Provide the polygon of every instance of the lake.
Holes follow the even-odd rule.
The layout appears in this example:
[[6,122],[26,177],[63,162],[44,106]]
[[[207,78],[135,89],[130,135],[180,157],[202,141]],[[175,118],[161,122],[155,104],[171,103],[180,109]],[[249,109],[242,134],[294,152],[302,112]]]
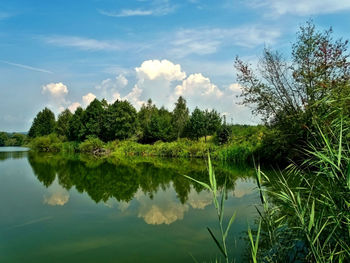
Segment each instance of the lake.
[[[213,261],[221,255],[205,227],[209,226],[218,235],[218,224],[216,212],[211,200],[211,194],[181,175],[185,174],[203,181],[208,181],[207,169],[204,160],[187,160],[148,158],[98,159],[83,155],[37,154],[18,147],[0,147],[0,262],[175,262],[194,262],[192,255],[198,262]],[[247,248],[246,232],[248,224],[254,227],[257,216],[255,205],[260,203],[254,179],[254,168],[215,164],[215,169],[219,186],[223,186],[227,181],[227,199],[225,203],[226,222],[234,211],[238,212],[230,233],[228,240],[230,254],[239,262],[246,262]]]

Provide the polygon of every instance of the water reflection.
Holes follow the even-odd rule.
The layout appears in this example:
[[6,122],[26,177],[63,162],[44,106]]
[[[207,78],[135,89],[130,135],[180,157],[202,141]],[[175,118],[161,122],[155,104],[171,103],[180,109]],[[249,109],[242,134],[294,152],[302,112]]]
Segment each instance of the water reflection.
[[[150,159],[141,158],[123,159],[94,159],[88,156],[78,155],[37,154],[30,152],[0,154],[3,158],[10,161],[0,162],[0,204],[2,215],[0,219],[0,262],[47,262],[48,257],[55,262],[192,262],[191,253],[201,262],[210,259],[216,251],[212,241],[205,228],[207,225],[215,230],[217,224],[217,217],[212,206],[211,194],[198,185],[183,177],[183,173],[207,182],[208,177],[205,162],[200,160]],[[225,204],[225,211],[237,211],[237,217],[231,235],[237,237],[237,245],[230,247],[230,253],[235,256],[237,262],[246,262],[241,258],[247,243],[240,236],[246,232],[246,222],[254,226],[254,217],[257,213],[254,205],[260,200],[257,192],[251,194],[254,169],[226,166],[217,164],[215,168],[220,189],[226,180],[228,184],[228,199]],[[134,251],[131,256],[130,249]]]
[[69,199],[69,195],[68,191],[61,186],[59,184],[57,179],[55,179],[55,181],[48,187],[47,192],[44,196],[44,201],[43,199],[44,204],[47,204],[53,206],[62,206],[67,203]]
[[[57,155],[29,153],[28,160],[38,180],[49,189],[49,195],[45,199],[45,203],[53,205],[64,205],[69,199],[68,190],[74,187],[81,193],[86,192],[95,203],[104,202],[107,206],[111,199],[128,203],[135,198],[141,202],[140,196],[148,196],[143,199],[152,200],[153,207],[146,212],[146,208],[142,208],[140,216],[150,221],[156,222],[153,215],[157,214],[164,219],[160,220],[165,223],[180,217],[187,208],[180,205],[186,203],[193,208],[203,209],[211,203],[211,195],[204,190],[202,186],[193,183],[181,175],[186,174],[203,181],[208,181],[206,167],[202,160],[191,160],[143,159],[93,159],[89,156],[79,155]],[[228,191],[233,191],[237,197],[249,193],[250,189],[245,189],[241,192],[235,191],[236,179],[244,177],[249,178],[254,173],[248,168],[232,168],[221,166],[215,168],[218,179],[218,186],[222,188],[226,177]],[[180,203],[172,206],[171,210],[178,215],[167,215],[171,212],[165,212],[165,206],[157,205],[157,200],[164,200],[164,204],[170,205],[165,192],[170,188],[175,189],[174,198]]]

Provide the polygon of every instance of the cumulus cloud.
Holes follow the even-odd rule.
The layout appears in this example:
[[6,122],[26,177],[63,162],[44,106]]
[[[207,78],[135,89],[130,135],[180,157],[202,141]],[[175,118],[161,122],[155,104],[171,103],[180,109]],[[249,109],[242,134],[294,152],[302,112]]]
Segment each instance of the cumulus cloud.
[[246,195],[248,195],[254,192],[255,186],[256,186],[253,182],[241,180],[237,180],[236,183],[234,193],[233,193],[235,197],[240,198]]
[[44,201],[43,199],[44,204],[47,204],[53,206],[62,206],[66,204],[69,200],[69,196],[70,198],[68,191],[61,186],[59,185],[57,177],[54,182],[52,184],[47,190],[47,194],[44,195]]
[[198,193],[193,189],[191,189],[191,191],[188,196],[188,200],[187,202],[192,208],[197,209],[203,209],[212,203],[212,195],[210,192],[204,191]]
[[112,100],[111,102],[113,102],[117,100],[121,101],[126,100],[130,102],[135,107],[138,109],[146,102],[140,99],[142,92],[142,91],[136,84],[133,89],[129,93],[124,96],[120,96],[122,95],[118,92],[113,93]]
[[142,207],[139,212],[138,217],[142,217],[147,224],[158,225],[162,224],[166,224],[168,225],[178,220],[182,220],[184,216],[184,213],[188,210],[188,206],[187,205],[183,205],[179,203],[170,203],[165,207],[161,207],[156,205],[152,205],[149,207]]
[[42,94],[44,94],[48,96],[48,98],[50,106],[54,108],[55,110],[62,111],[64,108],[68,103],[66,99],[67,93],[68,95],[68,90],[67,86],[60,82],[58,83],[50,83],[46,85],[42,86]]
[[182,84],[177,86],[176,89],[176,95],[180,96],[194,96],[192,95],[199,96],[204,96],[213,97],[218,99],[219,98],[223,95],[223,93],[217,86],[212,83],[211,82],[209,78],[205,77],[200,73],[196,73],[198,74],[191,74],[188,78],[184,80]]
[[81,107],[81,104],[78,102],[74,102],[67,108],[73,113],[74,113],[78,107]]
[[238,83],[232,83],[234,84],[230,84],[228,88],[229,90],[235,93],[240,93],[242,90],[242,86]]
[[42,89],[43,94],[48,94],[54,97],[58,98],[63,97],[68,94],[68,90],[67,86],[60,82],[58,83],[50,83],[46,85],[43,86]]
[[137,73],[139,78],[142,79],[148,78],[150,80],[154,80],[158,78],[163,78],[166,80],[171,81],[178,80],[182,80],[186,77],[186,73],[181,70],[181,66],[179,64],[175,64],[171,62],[168,60],[147,60],[142,63],[140,67],[135,68],[136,72]]
[[90,92],[90,93],[87,94],[82,97],[83,104],[84,106],[88,106],[96,97],[96,95],[94,95],[94,94]]
[[115,93],[119,93],[119,91],[125,88],[128,84],[128,80],[123,74],[119,74],[118,76],[114,78],[110,78],[103,80],[100,84],[96,86],[96,89],[100,91],[100,95],[109,101],[113,101],[115,100],[111,99]]

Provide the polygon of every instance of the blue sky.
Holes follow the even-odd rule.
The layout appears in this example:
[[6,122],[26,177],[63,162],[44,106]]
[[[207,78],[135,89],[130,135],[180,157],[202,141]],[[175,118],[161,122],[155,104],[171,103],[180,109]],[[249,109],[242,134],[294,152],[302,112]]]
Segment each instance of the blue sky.
[[196,106],[203,108],[214,108],[227,115],[229,120],[238,123],[258,123],[258,118],[250,115],[250,109],[237,104],[240,87],[236,82],[233,64],[236,55],[255,64],[265,46],[285,52],[287,58],[299,26],[311,17],[319,29],[325,29],[332,26],[336,37],[350,38],[350,1],[346,0],[263,0],[242,1],[228,0],[221,1],[187,0],[182,1],[160,0],[83,0],[65,1],[4,0],[0,1],[0,130],[11,131],[27,131],[36,113],[46,106],[50,107],[56,114],[66,107],[73,111],[79,105],[85,107],[95,96],[112,102],[116,99],[127,99],[138,109],[150,96],[158,106],[163,105],[171,109],[177,97],[183,94],[192,110]]

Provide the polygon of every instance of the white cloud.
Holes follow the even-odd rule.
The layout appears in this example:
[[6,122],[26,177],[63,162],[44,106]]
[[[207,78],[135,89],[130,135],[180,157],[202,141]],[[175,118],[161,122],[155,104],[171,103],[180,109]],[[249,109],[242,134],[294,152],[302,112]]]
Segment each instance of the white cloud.
[[261,9],[263,6],[271,10],[272,10],[272,15],[276,15],[279,16],[287,14],[297,15],[302,16],[306,16],[320,14],[327,14],[334,13],[342,11],[350,10],[350,1],[346,0],[282,0],[284,1],[276,0],[271,0],[265,1],[258,0],[260,1],[255,1],[250,4],[252,6]]
[[[172,111],[175,102],[180,95],[185,97],[189,109],[192,110],[197,106],[202,109],[216,109],[218,112],[226,115],[228,121],[232,120],[236,123],[253,124],[258,123],[258,118],[253,118],[251,114],[250,109],[236,103],[241,100],[236,96],[240,94],[241,87],[238,83],[234,83],[219,86],[212,82],[210,78],[201,73],[191,74],[187,77],[186,73],[179,64],[176,64],[168,60],[145,60],[140,66],[135,68],[134,75],[136,78],[132,90],[128,89],[130,82],[123,74],[119,75],[114,78],[109,78],[102,81],[96,88],[98,94],[88,93],[83,98],[81,103],[85,108],[94,98],[106,98],[110,104],[117,100],[128,100],[134,107],[138,109],[150,98],[159,107],[164,106]],[[69,107],[73,112],[80,104],[76,102]]]
[[64,110],[65,106],[69,103],[66,99],[67,93],[68,95],[68,90],[67,86],[60,82],[58,83],[50,83],[46,85],[42,86],[42,94],[44,94],[48,96],[49,106],[53,108],[54,110],[59,112],[63,110]]
[[135,85],[131,92],[126,95],[122,97],[120,93],[118,92],[113,93],[112,100],[108,102],[113,102],[117,100],[121,100],[119,101],[125,100],[129,101],[132,105],[138,109],[146,102],[142,100],[141,99],[142,89],[141,89],[137,87],[139,86]]
[[189,97],[190,96],[205,96],[218,99],[219,98],[223,95],[223,93],[217,86],[212,83],[211,83],[210,79],[205,77],[200,73],[195,73],[197,74],[192,74],[179,85],[176,88],[176,95],[181,96]]
[[228,88],[230,90],[235,93],[239,93],[238,96],[241,92],[243,87],[238,83],[232,83],[234,84],[230,84]]
[[154,225],[166,224],[168,225],[178,220],[182,220],[186,211],[188,212],[189,206],[185,204],[181,204],[176,198],[176,192],[172,189],[173,190],[168,189],[167,191],[159,191],[154,195],[153,200],[150,200],[148,196],[144,195],[140,190],[136,193],[135,198],[139,203],[138,217],[143,218],[146,223]]
[[122,74],[119,75],[113,79],[109,78],[104,80],[97,86],[96,85],[96,89],[101,91],[101,96],[107,99],[108,100],[110,100],[110,97],[119,90],[120,90],[126,87],[128,83],[128,81],[124,75]]
[[147,60],[142,63],[140,67],[135,68],[136,71],[139,77],[139,78],[143,79],[144,78],[148,78],[149,80],[153,80],[157,78],[163,78],[169,81],[179,80],[183,80],[186,76],[186,73],[181,70],[181,66],[179,64],[175,64],[171,62],[168,60]]
[[57,177],[54,182],[52,184],[47,190],[47,194],[43,196],[45,197],[44,198],[43,202],[46,204],[53,206],[62,206],[66,204],[69,200],[69,196],[70,198],[68,191],[61,186],[59,185]]
[[67,86],[60,82],[58,83],[50,83],[42,87],[42,93],[45,94],[49,94],[54,97],[61,98],[59,97],[63,97],[68,94],[68,90]]
[[169,1],[165,0],[159,1],[160,0],[156,1],[152,1],[149,6],[145,8],[131,9],[123,9],[119,11],[114,11],[98,10],[99,13],[106,16],[115,17],[121,17],[142,16],[163,16],[173,12],[177,9],[175,5],[171,5],[170,6]]
[[78,107],[81,107],[81,104],[78,102],[74,102],[67,108],[73,113],[74,113]]
[[191,191],[188,196],[188,200],[187,202],[192,208],[197,209],[204,209],[204,208],[212,203],[212,193],[205,191],[198,193],[193,189],[191,189]]
[[68,47],[72,47],[84,50],[91,51],[99,51],[103,50],[110,51],[118,51],[125,48],[125,45],[120,42],[116,41],[106,41],[89,38],[78,37],[76,36],[50,36],[48,37],[44,37],[44,39],[46,43],[58,46]]
[[191,54],[203,55],[216,53],[220,48],[233,45],[248,48],[253,48],[260,45],[269,44],[274,44],[281,34],[280,30],[272,26],[250,25],[244,25],[239,27],[229,28],[209,28],[187,29],[179,30],[176,32],[174,37],[170,37],[165,40],[173,47],[170,50],[170,54],[180,57],[185,57]]
[[83,104],[84,106],[88,106],[96,97],[93,93],[89,93],[85,95],[82,98]]
[[151,205],[151,207],[143,207],[139,212],[138,216],[143,218],[146,223],[149,224],[155,225],[166,224],[168,225],[178,220],[182,220],[186,211],[188,211],[188,207],[187,205],[183,205],[179,203],[168,203],[166,207],[162,207],[155,205]]

